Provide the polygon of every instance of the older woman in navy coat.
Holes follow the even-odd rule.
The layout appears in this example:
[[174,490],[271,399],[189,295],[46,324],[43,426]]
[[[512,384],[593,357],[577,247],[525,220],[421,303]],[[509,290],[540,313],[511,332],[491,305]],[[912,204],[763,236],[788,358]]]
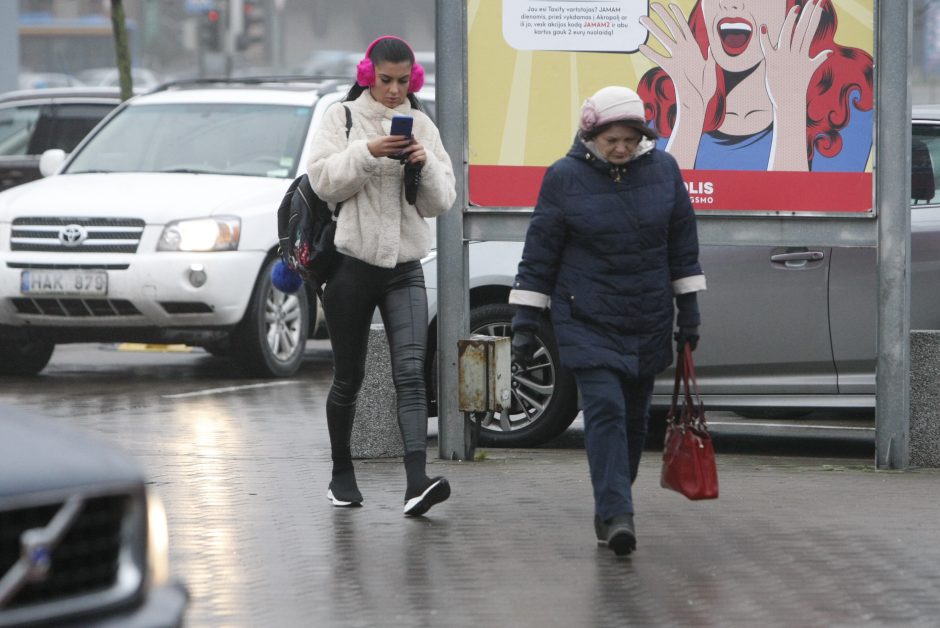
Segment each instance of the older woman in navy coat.
[[585,441],[595,502],[595,530],[598,540],[619,555],[628,554],[637,547],[631,486],[636,477],[645,438],[654,377],[673,362],[672,338],[681,346],[687,342],[694,348],[700,322],[696,294],[707,286],[698,259],[699,250],[695,216],[676,161],[667,153],[655,148],[656,132],[645,124],[644,105],[636,93],[625,87],[604,87],[583,103],[579,132],[569,153],[546,171],[509,302],[518,306],[513,322],[513,361],[524,364],[532,358],[541,310],[549,306],[562,364],[573,371],[580,391],[585,422]]

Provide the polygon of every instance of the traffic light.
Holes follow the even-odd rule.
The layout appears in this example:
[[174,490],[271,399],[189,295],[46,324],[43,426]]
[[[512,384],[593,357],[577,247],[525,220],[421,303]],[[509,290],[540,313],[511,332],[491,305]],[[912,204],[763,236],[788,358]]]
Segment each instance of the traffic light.
[[222,21],[220,12],[215,9],[210,9],[205,15],[199,26],[199,39],[202,49],[208,51],[220,51],[222,48]]
[[243,0],[243,27],[236,40],[236,46],[239,51],[244,50],[251,46],[264,40],[265,16],[261,0]]

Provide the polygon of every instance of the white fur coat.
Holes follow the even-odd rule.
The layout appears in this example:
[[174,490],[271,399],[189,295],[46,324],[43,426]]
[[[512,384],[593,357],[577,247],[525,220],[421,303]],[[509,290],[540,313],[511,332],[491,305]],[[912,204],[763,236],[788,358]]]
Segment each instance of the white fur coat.
[[[402,262],[420,259],[428,253],[431,242],[429,228],[424,218],[437,216],[450,208],[456,199],[455,179],[450,159],[441,142],[438,129],[426,114],[411,107],[408,101],[392,110],[374,100],[367,89],[357,100],[344,103],[352,113],[352,125],[347,142],[345,113],[340,103],[329,107],[313,137],[307,169],[312,189],[332,207],[339,202],[343,203],[338,219],[335,243],[339,251],[375,266],[390,268]],[[416,205],[409,205],[405,199],[402,178],[403,166],[394,159],[371,156],[366,143],[379,135],[388,135],[393,115],[410,115],[414,117],[413,134],[425,148],[427,160],[422,170]]]

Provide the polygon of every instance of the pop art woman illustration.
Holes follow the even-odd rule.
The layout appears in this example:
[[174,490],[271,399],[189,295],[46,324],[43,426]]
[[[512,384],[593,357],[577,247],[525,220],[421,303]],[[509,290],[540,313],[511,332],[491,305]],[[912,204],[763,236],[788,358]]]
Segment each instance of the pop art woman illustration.
[[668,57],[643,44],[639,51],[659,66],[645,73],[637,89],[646,104],[648,121],[661,133],[660,147],[673,154],[682,169],[864,172],[871,151],[873,115],[873,58],[863,50],[836,45],[837,16],[830,0],[697,0],[687,21],[678,6],[654,3],[651,7],[665,28],[645,16],[640,21],[667,51]]

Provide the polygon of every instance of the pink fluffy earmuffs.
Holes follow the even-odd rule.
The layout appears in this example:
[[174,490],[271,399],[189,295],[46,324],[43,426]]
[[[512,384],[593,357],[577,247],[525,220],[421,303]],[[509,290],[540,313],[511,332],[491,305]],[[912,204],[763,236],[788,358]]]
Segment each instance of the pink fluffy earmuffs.
[[[379,42],[385,39],[395,39],[402,42],[411,49],[410,45],[402,39],[394,36],[387,35],[378,38],[371,43],[367,49],[364,58],[357,64],[357,84],[363,87],[371,87],[375,82],[375,68],[370,58],[370,54],[375,45]],[[408,91],[410,93],[418,92],[422,87],[424,83],[424,69],[416,60],[412,67]]]

